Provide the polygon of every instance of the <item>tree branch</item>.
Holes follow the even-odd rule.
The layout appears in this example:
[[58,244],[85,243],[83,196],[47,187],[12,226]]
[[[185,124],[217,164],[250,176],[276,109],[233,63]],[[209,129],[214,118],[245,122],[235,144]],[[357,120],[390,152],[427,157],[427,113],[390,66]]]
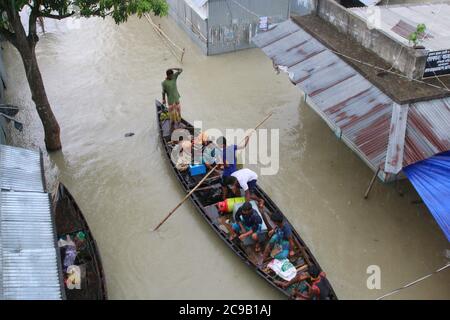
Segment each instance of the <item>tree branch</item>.
[[39,39],[37,35],[37,33],[36,26],[39,12],[39,8],[40,4],[36,2],[34,6],[30,6],[31,8],[29,19],[28,40],[30,47],[34,49]]
[[43,12],[39,12],[38,16],[48,18],[60,20],[73,16],[75,13],[76,12],[72,12],[64,15],[56,15],[48,13]]
[[0,27],[0,36],[1,34],[4,38],[15,46],[16,46],[16,38],[15,34],[6,29],[2,27]]

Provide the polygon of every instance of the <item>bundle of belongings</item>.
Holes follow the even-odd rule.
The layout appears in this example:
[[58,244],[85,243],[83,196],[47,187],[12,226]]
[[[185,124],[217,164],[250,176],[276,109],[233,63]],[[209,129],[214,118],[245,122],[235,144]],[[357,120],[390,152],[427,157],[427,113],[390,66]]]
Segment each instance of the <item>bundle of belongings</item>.
[[61,254],[63,258],[63,272],[65,273],[64,280],[65,284],[68,289],[81,289],[81,283],[83,276],[83,269],[79,267],[82,263],[82,258],[80,253],[86,246],[86,234],[82,231],[80,231],[71,235],[69,234],[62,237],[58,240],[58,246],[61,250]]

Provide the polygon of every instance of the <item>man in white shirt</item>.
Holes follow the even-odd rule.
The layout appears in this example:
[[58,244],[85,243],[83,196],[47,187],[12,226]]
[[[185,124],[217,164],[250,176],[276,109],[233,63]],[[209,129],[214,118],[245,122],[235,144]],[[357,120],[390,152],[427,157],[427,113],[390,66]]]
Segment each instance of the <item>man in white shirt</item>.
[[[231,186],[232,190],[234,194],[239,196],[239,187],[244,190],[245,194],[246,201],[254,200],[258,202],[258,207],[262,209],[264,206],[264,200],[258,197],[255,193],[256,185],[258,177],[256,173],[248,168],[244,168],[236,171],[232,173],[230,177],[224,177],[224,184]],[[228,197],[227,196],[227,189],[224,190],[224,198]]]

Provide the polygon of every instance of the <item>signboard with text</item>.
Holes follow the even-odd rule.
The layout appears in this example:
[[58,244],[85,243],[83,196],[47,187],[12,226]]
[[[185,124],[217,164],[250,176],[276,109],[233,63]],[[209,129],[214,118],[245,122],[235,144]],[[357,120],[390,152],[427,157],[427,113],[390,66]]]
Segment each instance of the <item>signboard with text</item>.
[[450,75],[450,49],[444,50],[429,52],[427,58],[426,64],[423,76],[423,78],[436,77],[434,76]]

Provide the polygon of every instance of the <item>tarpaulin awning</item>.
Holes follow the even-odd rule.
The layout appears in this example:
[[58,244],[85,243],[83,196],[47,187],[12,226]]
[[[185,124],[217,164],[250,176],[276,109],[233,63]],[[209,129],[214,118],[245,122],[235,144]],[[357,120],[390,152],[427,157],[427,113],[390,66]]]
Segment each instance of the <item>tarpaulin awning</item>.
[[405,173],[429,209],[449,241],[450,241],[450,151],[449,151],[433,156],[430,158],[408,166],[403,169]]

